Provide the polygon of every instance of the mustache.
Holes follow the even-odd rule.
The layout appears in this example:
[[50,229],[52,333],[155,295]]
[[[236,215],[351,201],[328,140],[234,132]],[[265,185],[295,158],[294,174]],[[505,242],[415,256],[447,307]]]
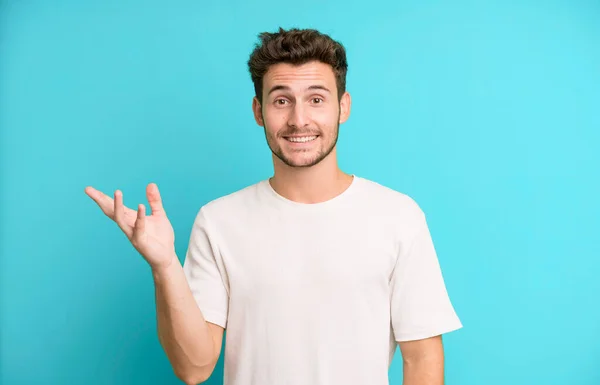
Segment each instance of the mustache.
[[318,131],[294,130],[290,131],[289,130],[283,132],[279,134],[280,137],[299,136],[317,136],[322,134]]

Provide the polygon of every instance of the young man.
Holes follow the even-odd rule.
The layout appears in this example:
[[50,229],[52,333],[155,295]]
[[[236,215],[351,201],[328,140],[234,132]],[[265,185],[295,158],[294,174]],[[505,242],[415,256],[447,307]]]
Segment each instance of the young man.
[[248,63],[256,94],[252,105],[256,122],[262,126],[273,157],[274,176],[202,206],[195,220],[184,265],[180,264],[175,253],[173,231],[162,205],[156,184],[147,185],[147,193],[152,215],[146,216],[143,204],[137,211],[124,207],[122,193],[117,189],[113,199],[88,186],[86,191],[110,218],[118,224],[152,268],[155,285],[159,338],[177,376],[187,384],[203,383],[211,374],[221,352],[224,330],[226,330],[224,385],[388,385],[388,369],[398,342],[402,353],[405,385],[443,385],[444,359],[441,335],[462,327],[448,296],[424,213],[410,197],[363,178],[341,171],[337,164],[336,149],[339,127],[350,116],[351,98],[345,87],[347,64],[344,46],[315,30],[280,30],[276,33],[263,33]]

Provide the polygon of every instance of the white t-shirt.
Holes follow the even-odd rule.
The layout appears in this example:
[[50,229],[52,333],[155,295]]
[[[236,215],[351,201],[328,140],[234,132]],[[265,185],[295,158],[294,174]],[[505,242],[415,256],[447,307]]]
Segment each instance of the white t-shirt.
[[416,340],[449,332],[462,327],[449,298],[424,214],[415,201],[406,195],[355,175],[352,184],[340,195],[323,203],[305,204],[291,201],[278,194],[266,180],[210,202],[201,208],[195,220],[184,265],[184,270],[193,295],[206,320],[226,328],[224,367],[224,385],[387,385],[389,367],[398,341]]

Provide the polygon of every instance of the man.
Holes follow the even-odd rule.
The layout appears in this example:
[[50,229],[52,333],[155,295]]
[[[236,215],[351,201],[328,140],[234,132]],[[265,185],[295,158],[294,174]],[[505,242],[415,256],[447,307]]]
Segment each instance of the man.
[[274,176],[202,206],[195,220],[184,265],[180,264],[175,253],[173,230],[167,218],[156,184],[148,184],[147,197],[153,214],[146,217],[144,204],[137,211],[124,207],[122,193],[117,189],[113,199],[88,186],[86,193],[118,224],[152,268],[155,287],[159,338],[177,376],[187,384],[201,383],[211,375],[221,352],[224,330],[226,330],[224,385],[388,385],[388,368],[398,343],[404,360],[404,385],[443,385],[444,359],[441,335],[462,327],[449,299],[424,214],[410,197],[363,178],[343,172],[337,165],[336,152],[339,125],[350,116],[351,98],[345,87],[347,64],[344,46],[315,30],[280,30],[276,33],[263,33],[248,63],[256,94],[252,106],[256,122],[262,126],[273,157]]

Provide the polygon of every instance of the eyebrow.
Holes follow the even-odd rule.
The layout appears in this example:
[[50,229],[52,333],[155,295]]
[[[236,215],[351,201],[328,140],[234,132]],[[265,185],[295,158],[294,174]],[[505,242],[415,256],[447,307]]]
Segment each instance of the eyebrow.
[[[268,94],[270,94],[276,91],[281,90],[283,90],[288,91],[292,89],[288,86],[284,85],[275,85],[269,90]],[[331,93],[331,91],[326,87],[322,85],[312,85],[307,88],[307,90],[322,90]]]

